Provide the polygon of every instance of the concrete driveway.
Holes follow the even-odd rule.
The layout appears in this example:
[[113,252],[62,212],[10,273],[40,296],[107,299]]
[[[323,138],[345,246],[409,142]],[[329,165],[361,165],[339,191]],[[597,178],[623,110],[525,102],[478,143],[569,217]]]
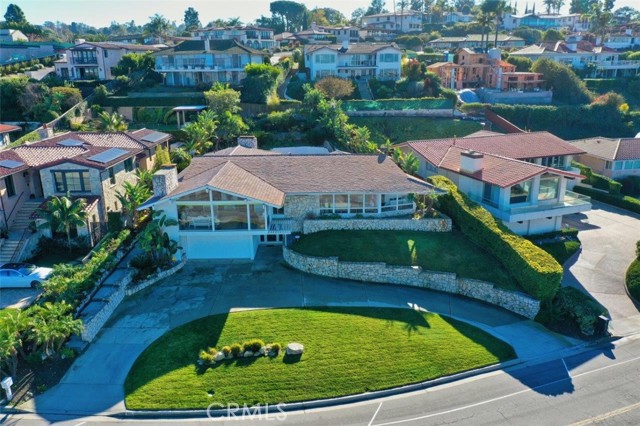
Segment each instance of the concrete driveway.
[[593,209],[583,214],[572,215],[567,218],[566,223],[580,230],[579,237],[582,243],[582,250],[578,257],[570,260],[565,266],[563,285],[575,287],[589,293],[610,311],[611,319],[610,330],[616,335],[628,335],[640,331],[640,312],[625,292],[625,274],[628,267],[635,257],[636,241],[640,240],[640,216],[593,200]]
[[43,290],[27,288],[4,288],[0,290],[0,309],[10,308],[13,309],[19,309],[27,307],[38,295]]
[[87,415],[100,413],[113,414],[125,410],[123,385],[131,367],[141,352],[152,342],[170,329],[203,316],[239,310],[274,307],[330,306],[377,306],[411,308],[420,308],[453,316],[476,325],[510,343],[522,359],[530,359],[573,346],[577,341],[550,332],[540,325],[493,306],[442,293],[412,288],[363,283],[318,277],[290,269],[282,264],[280,248],[268,248],[259,252],[260,257],[253,263],[190,261],[182,271],[124,301],[98,337],[76,361],[58,385],[35,399],[24,404],[21,408],[37,411],[41,415],[54,417],[59,414]]

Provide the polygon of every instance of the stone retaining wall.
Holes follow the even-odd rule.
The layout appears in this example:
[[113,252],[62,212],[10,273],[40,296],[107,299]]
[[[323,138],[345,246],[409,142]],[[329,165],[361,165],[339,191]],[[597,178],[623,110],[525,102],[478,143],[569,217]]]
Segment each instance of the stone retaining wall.
[[109,318],[125,297],[125,288],[131,281],[133,277],[133,271],[129,271],[117,284],[118,288],[113,292],[104,306],[104,307],[89,319],[83,322],[83,330],[80,337],[84,342],[91,342],[102,328]]
[[540,308],[540,302],[523,293],[509,291],[494,287],[493,283],[459,277],[454,273],[427,271],[418,266],[395,266],[380,262],[340,262],[337,257],[317,257],[302,255],[284,246],[282,255],[287,263],[298,270],[323,276],[361,281],[413,286],[462,295],[496,305],[530,319],[534,319]]
[[187,259],[186,255],[183,254],[180,262],[171,268],[149,277],[147,280],[141,282],[127,288],[126,288],[125,292],[126,296],[132,295],[148,287],[169,276],[174,274],[183,268],[186,263]]
[[434,219],[383,219],[368,218],[358,219],[324,219],[305,220],[303,224],[303,234],[309,234],[322,231],[333,230],[393,230],[435,232],[450,232],[452,228],[452,224],[451,219],[445,217]]

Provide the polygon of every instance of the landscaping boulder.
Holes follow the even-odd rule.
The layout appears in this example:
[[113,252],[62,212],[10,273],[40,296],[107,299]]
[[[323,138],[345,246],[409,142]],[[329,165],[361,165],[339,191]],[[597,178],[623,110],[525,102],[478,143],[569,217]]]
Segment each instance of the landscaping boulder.
[[255,354],[251,351],[245,351],[243,355],[245,358],[249,357],[253,357],[254,355]]
[[258,352],[258,355],[261,356],[263,356],[265,353],[265,348],[263,347],[262,346]]
[[214,360],[215,362],[219,362],[225,359],[225,357],[224,353],[220,352],[219,352],[215,355]]
[[286,348],[286,355],[301,355],[304,351],[304,347],[302,344],[298,343],[289,343]]

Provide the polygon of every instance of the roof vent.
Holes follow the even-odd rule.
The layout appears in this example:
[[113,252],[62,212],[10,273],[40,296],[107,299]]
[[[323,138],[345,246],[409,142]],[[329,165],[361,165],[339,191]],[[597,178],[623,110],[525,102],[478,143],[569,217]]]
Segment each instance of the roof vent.
[[83,142],[79,140],[71,139],[67,139],[57,142],[57,146],[58,145],[66,147],[79,147],[83,146]]
[[481,171],[483,168],[483,162],[484,154],[476,151],[467,150],[460,153],[460,171],[465,173],[472,174]]

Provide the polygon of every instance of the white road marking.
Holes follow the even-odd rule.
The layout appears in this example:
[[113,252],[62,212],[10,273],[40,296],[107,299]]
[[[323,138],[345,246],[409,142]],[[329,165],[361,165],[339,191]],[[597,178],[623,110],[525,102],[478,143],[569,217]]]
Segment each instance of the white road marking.
[[[567,377],[530,388],[502,396],[461,407],[436,413],[426,415],[407,419],[378,424],[374,426],[385,426],[406,423],[429,418],[440,416],[487,404],[536,390],[537,389],[562,382],[567,380],[571,380],[571,377]],[[606,366],[598,368],[575,375],[573,378],[576,378],[587,375],[632,362],[640,360],[640,356],[634,358]]]
[[377,415],[381,408],[383,403],[381,402],[378,407],[370,421],[368,425],[368,426],[372,426],[373,423]]

